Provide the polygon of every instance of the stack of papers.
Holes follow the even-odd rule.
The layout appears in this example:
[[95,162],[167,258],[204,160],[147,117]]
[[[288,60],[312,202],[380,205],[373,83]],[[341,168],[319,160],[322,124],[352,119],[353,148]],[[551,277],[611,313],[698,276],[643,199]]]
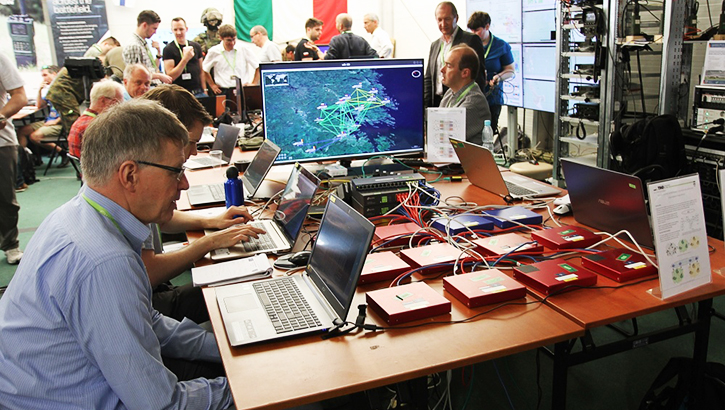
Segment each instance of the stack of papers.
[[203,286],[215,286],[270,277],[272,273],[273,269],[266,254],[258,254],[251,257],[234,260],[191,269],[193,285],[198,287]]

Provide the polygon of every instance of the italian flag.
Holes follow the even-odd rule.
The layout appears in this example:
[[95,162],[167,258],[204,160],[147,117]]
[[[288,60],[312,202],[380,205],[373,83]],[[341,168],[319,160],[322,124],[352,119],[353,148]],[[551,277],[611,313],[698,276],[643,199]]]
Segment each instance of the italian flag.
[[335,19],[338,14],[347,12],[347,0],[234,0],[235,25],[239,38],[247,42],[251,41],[249,35],[250,29],[256,25],[262,25],[267,29],[270,39],[278,43],[290,42],[305,36],[305,23],[308,18],[313,17],[320,19],[324,22],[322,37],[317,43],[322,44],[327,44],[333,36],[339,34],[335,28]]

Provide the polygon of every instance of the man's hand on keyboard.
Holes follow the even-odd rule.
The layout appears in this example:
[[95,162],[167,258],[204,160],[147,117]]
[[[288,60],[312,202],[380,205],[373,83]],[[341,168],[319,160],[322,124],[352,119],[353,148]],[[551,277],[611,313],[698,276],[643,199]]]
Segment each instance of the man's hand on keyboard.
[[254,219],[245,206],[232,206],[223,213],[210,219],[210,228],[223,229],[239,224],[248,222]]
[[242,241],[247,241],[251,237],[257,238],[259,234],[264,234],[265,230],[247,225],[241,224],[239,225],[235,225],[225,229],[211,233],[210,233],[199,239],[199,241],[208,241],[207,248],[211,250],[231,247]]

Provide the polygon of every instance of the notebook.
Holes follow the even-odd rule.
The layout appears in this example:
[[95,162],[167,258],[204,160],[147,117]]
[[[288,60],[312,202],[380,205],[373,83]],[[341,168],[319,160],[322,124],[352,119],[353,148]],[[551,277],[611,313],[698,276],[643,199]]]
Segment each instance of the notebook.
[[576,221],[582,224],[611,233],[615,233],[624,229],[630,232],[634,238],[643,247],[654,248],[654,243],[641,180],[637,177],[580,163],[569,159],[562,159],[561,164],[569,193],[573,215]]
[[490,150],[479,145],[451,138],[450,141],[456,153],[468,179],[473,185],[503,197],[508,196],[515,198],[556,196],[562,193],[559,189],[547,184],[536,181],[524,176],[511,172],[501,173]]
[[[270,190],[262,193],[260,188],[267,174],[271,168],[277,156],[280,152],[280,148],[275,144],[269,140],[265,140],[250,163],[247,169],[241,177],[244,189],[245,198],[249,199],[254,198],[269,198],[275,193]],[[187,190],[187,194],[190,205],[195,206],[207,205],[217,203],[224,203],[225,197],[223,183],[209,184],[192,186]]]
[[293,248],[319,184],[321,180],[297,163],[293,169],[283,192],[273,218],[264,220],[255,220],[247,224],[267,231],[256,238],[251,238],[232,247],[213,250],[210,255],[213,261],[232,259],[249,256],[259,253],[268,253],[273,252],[277,253],[289,251]]
[[188,169],[194,170],[229,164],[235,147],[237,144],[237,139],[240,131],[237,127],[225,124],[220,124],[218,128],[217,135],[211,150],[222,150],[222,160],[209,156],[194,157],[187,160],[184,165]]
[[[224,286],[216,289],[216,298],[231,346],[238,346],[313,332],[324,331],[344,322],[347,317],[374,231],[374,225],[338,197],[331,194],[326,208],[308,264],[303,274]],[[282,296],[268,296],[276,287],[289,294]],[[289,304],[291,313],[279,312],[278,305]],[[293,307],[299,304],[302,308]],[[294,299],[300,299],[300,304]]]

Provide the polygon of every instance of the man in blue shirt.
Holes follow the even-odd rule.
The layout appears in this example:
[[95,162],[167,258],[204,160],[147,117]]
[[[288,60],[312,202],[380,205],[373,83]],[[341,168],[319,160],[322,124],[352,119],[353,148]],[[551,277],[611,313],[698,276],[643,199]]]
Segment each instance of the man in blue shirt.
[[[233,403],[213,334],[186,319],[179,322],[159,314],[151,305],[152,289],[140,255],[142,243],[149,235],[148,223],[163,223],[170,220],[181,191],[189,187],[183,168],[188,131],[171,112],[152,101],[133,100],[110,108],[91,123],[84,136],[82,169],[87,184],[78,195],[49,215],[29,241],[24,257],[0,302],[0,402],[4,408],[19,409],[146,409],[165,408],[224,409]],[[166,366],[167,359],[176,364],[185,359],[212,378],[193,378],[181,381]]]
[[484,49],[485,65],[487,76],[487,83],[485,89],[483,90],[486,95],[491,113],[491,126],[496,134],[497,130],[498,119],[504,102],[503,91],[503,81],[514,76],[514,60],[510,45],[505,41],[493,35],[490,30],[491,19],[489,13],[477,11],[472,14],[467,24],[468,28],[474,33],[481,38]]

